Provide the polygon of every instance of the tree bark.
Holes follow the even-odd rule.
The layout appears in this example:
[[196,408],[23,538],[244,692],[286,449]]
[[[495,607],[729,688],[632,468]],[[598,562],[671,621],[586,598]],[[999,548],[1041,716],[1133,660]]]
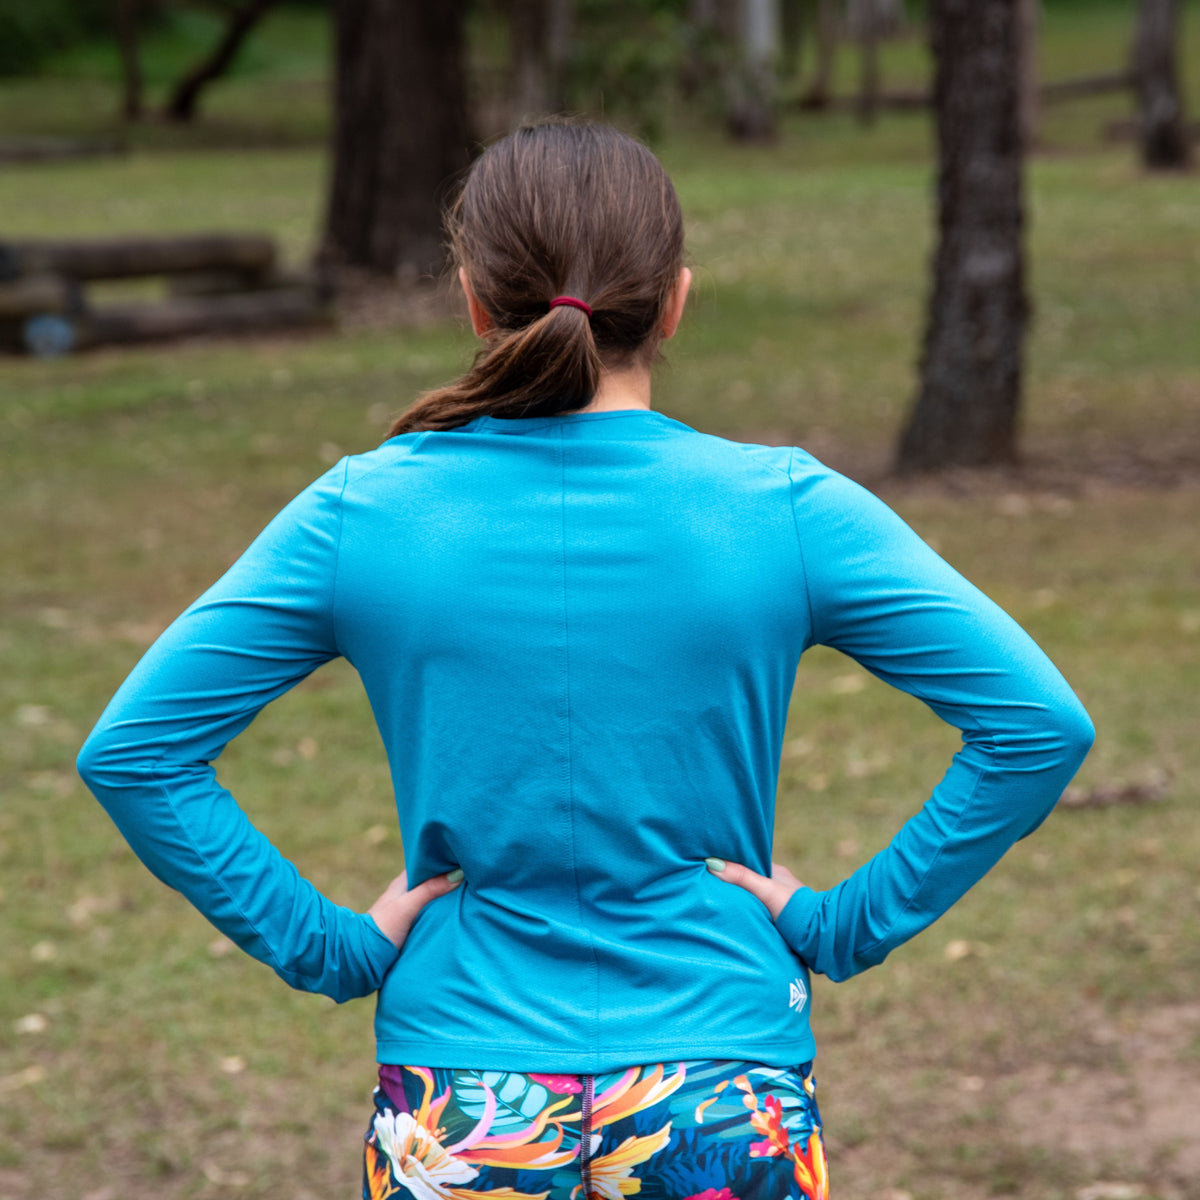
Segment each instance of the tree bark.
[[805,15],[808,0],[780,0],[780,57],[779,74],[782,79],[790,81],[795,80],[799,72],[804,33]]
[[469,164],[464,62],[463,0],[337,0],[335,23],[335,105],[333,170],[321,259],[331,267],[352,267],[411,280],[440,273],[445,263],[440,212],[449,180]]
[[1023,345],[1027,313],[1023,259],[1022,151],[1019,122],[1016,0],[931,0],[928,14],[935,65],[934,93],[939,150],[938,210],[939,236],[917,397],[899,446],[897,469],[903,472],[927,471],[951,466],[1006,463],[1015,460]]
[[1022,141],[1027,153],[1033,149],[1037,142],[1040,104],[1039,77],[1037,55],[1041,0],[1018,0],[1016,10],[1019,63],[1018,85],[1019,93],[1019,118]]
[[550,110],[560,112],[566,109],[568,76],[575,25],[575,0],[549,0],[547,47],[549,83],[548,88],[548,101]]
[[860,44],[860,87],[856,109],[860,123],[870,126],[874,123],[878,113],[880,89],[879,41],[881,34],[881,17],[876,0],[859,0],[856,31]]
[[549,0],[508,0],[512,79],[511,83],[510,126],[528,117],[546,113],[550,109],[548,72],[549,44]]
[[1178,0],[1140,0],[1133,56],[1133,67],[1139,104],[1140,141],[1142,161],[1149,169],[1179,169],[1190,165],[1190,149],[1186,131],[1177,60],[1180,15]]
[[138,121],[143,114],[143,85],[138,44],[138,21],[140,5],[139,0],[116,0],[114,12],[114,26],[120,54],[122,70],[122,118],[127,121]]
[[817,0],[816,29],[816,64],[814,77],[802,100],[802,107],[813,109],[823,109],[829,106],[832,96],[832,80],[839,37],[838,0]]
[[736,19],[734,44],[740,48],[739,59],[732,64],[726,82],[728,94],[728,124],[731,134],[739,141],[771,141],[777,134],[776,91],[774,69],[778,48],[779,27],[776,0],[735,0],[734,7]]
[[508,0],[511,41],[510,125],[514,126],[524,119],[563,110],[566,106],[566,70],[569,57],[574,21],[573,0]]
[[223,76],[231,66],[245,39],[277,0],[249,0],[246,4],[231,13],[225,30],[219,42],[210,54],[194,66],[174,87],[164,108],[164,116],[171,121],[186,123],[194,119],[201,93],[210,84]]

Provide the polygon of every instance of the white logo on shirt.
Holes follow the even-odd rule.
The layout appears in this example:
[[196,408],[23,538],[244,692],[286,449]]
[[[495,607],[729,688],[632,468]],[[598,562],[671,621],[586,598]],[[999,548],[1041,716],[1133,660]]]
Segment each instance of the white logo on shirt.
[[802,1009],[808,998],[808,994],[804,984],[799,978],[792,980],[789,986],[789,1008],[794,1007],[798,1012]]

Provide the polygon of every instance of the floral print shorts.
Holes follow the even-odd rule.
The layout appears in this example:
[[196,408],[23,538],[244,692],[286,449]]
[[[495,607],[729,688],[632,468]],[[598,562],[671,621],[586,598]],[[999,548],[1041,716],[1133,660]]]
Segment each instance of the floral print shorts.
[[363,1200],[490,1196],[512,1200],[617,1200],[637,1194],[642,1200],[828,1200],[827,1172],[811,1062],[787,1069],[731,1060],[691,1060],[635,1066],[595,1076],[381,1065],[374,1113],[365,1137]]

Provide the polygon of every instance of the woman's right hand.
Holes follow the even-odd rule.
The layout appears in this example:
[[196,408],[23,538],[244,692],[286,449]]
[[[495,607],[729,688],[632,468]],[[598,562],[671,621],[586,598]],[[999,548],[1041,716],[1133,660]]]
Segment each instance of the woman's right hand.
[[397,875],[368,911],[378,927],[397,947],[401,948],[416,917],[423,907],[432,900],[453,890],[458,886],[464,876],[462,870],[457,868],[451,872],[431,877],[412,889],[408,888],[406,870]]
[[[739,886],[755,895],[767,908],[773,920],[776,920],[796,890],[805,886],[788,868],[778,863],[772,863],[772,876],[768,878],[741,864],[716,858],[709,858],[705,861],[710,872],[723,881]],[[714,864],[724,864],[720,869]]]

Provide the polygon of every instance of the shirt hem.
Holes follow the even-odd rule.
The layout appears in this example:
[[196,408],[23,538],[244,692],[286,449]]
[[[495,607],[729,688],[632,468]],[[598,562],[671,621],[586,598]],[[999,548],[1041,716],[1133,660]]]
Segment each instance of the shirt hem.
[[788,1067],[810,1062],[816,1057],[816,1042],[810,1033],[795,1039],[762,1043],[644,1042],[627,1045],[608,1045],[581,1054],[577,1049],[550,1050],[543,1044],[496,1043],[453,1041],[390,1039],[377,1040],[377,1062],[382,1064],[545,1072],[572,1074],[594,1074],[647,1063],[712,1059],[755,1062],[774,1067]]

